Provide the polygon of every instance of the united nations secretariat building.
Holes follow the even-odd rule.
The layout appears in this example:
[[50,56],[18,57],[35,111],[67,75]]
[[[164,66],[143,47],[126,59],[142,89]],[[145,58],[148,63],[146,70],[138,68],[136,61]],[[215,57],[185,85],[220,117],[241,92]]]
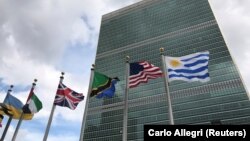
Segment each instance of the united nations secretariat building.
[[[202,51],[210,51],[209,68],[209,75],[211,80],[206,83],[194,82],[190,83],[182,81],[172,81],[169,85],[173,111],[173,115],[175,124],[188,124],[192,125],[203,124],[250,124],[250,103],[245,89],[239,73],[233,61],[231,56],[210,6],[208,0],[142,0],[142,1],[102,16],[102,20],[95,63],[96,67],[96,71],[101,72],[111,77],[119,77],[120,81],[116,85],[116,92],[114,98],[106,98],[102,99],[90,98],[87,111],[87,118],[84,133],[84,141],[122,141],[123,116],[125,80],[125,56],[129,54],[131,62],[146,60],[159,67],[163,70],[162,65],[159,48],[163,47],[165,50],[164,54],[170,56],[182,56]],[[145,124],[169,124],[168,107],[164,83],[164,79],[158,78],[149,81],[129,90],[128,99],[128,141],[143,141],[143,128]]]

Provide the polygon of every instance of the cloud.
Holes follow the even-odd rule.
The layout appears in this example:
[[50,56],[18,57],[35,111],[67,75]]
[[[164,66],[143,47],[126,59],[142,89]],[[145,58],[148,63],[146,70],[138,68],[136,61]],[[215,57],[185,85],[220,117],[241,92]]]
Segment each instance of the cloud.
[[[30,78],[29,79],[22,77],[27,74],[31,74],[27,77],[34,77],[32,72],[42,64],[44,68],[54,69],[53,66],[60,66],[61,60],[69,48],[76,45],[85,48],[86,52],[91,49],[96,48],[99,30],[100,26],[101,16],[105,13],[133,2],[133,0],[127,1],[121,1],[107,0],[103,1],[101,0],[95,1],[79,0],[71,1],[63,0],[49,1],[51,0],[37,1],[28,0],[24,3],[5,0],[1,2],[0,9],[1,16],[0,27],[0,63],[1,75],[6,83],[9,83],[8,78],[13,83],[14,79],[19,80],[18,84],[26,85],[30,83]],[[92,61],[88,64],[92,64],[94,58],[90,58],[87,56],[83,56],[82,60]],[[21,79],[29,80],[24,83]],[[63,67],[59,67],[59,69],[63,69]]]
[[61,0],[49,1],[51,0],[37,1],[27,0],[26,3],[4,0],[0,7],[1,18],[0,27],[0,49],[5,51],[0,54],[2,55],[7,54],[8,48],[10,46],[14,47],[22,57],[25,57],[36,61],[50,63],[55,63],[62,54],[66,47],[68,47],[72,44],[74,45],[78,43],[83,45],[98,38],[97,33],[99,32],[100,18],[103,13],[109,10],[104,1],[99,0],[97,1],[77,0],[73,1]]
[[246,0],[241,0],[237,1],[233,0],[221,0],[219,1],[215,0],[211,0],[209,1],[211,5],[218,23],[221,30],[224,38],[229,49],[231,54],[232,55],[239,70],[242,75],[243,80],[246,84],[247,87],[250,91],[250,79],[249,68],[250,62],[249,64],[250,56],[250,49],[249,51],[250,43],[249,39],[250,37],[250,32],[248,31],[250,28],[250,11],[247,5],[249,5],[250,1]]
[[[125,1],[103,0],[92,1],[86,0],[75,0],[71,1],[65,0],[48,0],[38,1],[28,0],[24,3],[20,1],[12,1],[4,0],[0,2],[0,79],[1,84],[0,99],[3,100],[6,94],[7,86],[11,84],[15,85],[12,94],[24,103],[27,97],[34,78],[38,79],[37,85],[35,89],[35,93],[43,103],[43,109],[34,116],[33,120],[29,121],[23,121],[18,136],[17,140],[26,141],[30,141],[42,138],[46,127],[58,84],[61,70],[66,70],[64,81],[65,84],[74,90],[83,93],[86,97],[91,64],[94,62],[94,56],[96,49],[101,19],[102,15],[125,5],[131,4],[134,0]],[[80,103],[75,111],[61,107],[56,107],[48,141],[53,141],[62,140],[73,141],[78,140],[85,103],[85,101]],[[17,121],[15,119],[12,123],[6,138],[6,140],[11,140]],[[72,132],[68,132],[66,138],[63,130],[65,127],[72,128]],[[5,124],[8,118],[5,118],[3,123]]]

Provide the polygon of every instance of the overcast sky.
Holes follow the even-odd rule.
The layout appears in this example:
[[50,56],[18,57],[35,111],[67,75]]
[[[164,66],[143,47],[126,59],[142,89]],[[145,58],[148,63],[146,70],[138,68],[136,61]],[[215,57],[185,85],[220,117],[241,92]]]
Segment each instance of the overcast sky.
[[[28,0],[24,1],[12,0],[0,0],[0,101],[2,101],[6,95],[6,91],[11,83],[15,85],[13,95],[25,102],[30,88],[34,78],[38,79],[37,85],[35,92],[43,103],[44,107],[34,118],[32,121],[24,121],[18,135],[17,141],[34,141],[34,138],[42,140],[58,84],[61,70],[66,72],[64,82],[65,84],[73,89],[86,95],[91,65],[94,61],[101,19],[101,15],[141,0],[70,0]],[[250,82],[250,49],[250,17],[249,0],[209,0],[225,40],[249,90]],[[69,110],[68,108],[56,107],[48,141],[56,141],[60,140],[69,141],[75,141],[79,139],[82,117],[85,103],[81,102],[75,111]],[[14,120],[12,123],[6,138],[6,141],[10,140],[12,136],[17,122]],[[6,116],[3,122],[3,127],[5,127],[8,118]],[[0,136],[1,134],[4,128],[0,128]]]

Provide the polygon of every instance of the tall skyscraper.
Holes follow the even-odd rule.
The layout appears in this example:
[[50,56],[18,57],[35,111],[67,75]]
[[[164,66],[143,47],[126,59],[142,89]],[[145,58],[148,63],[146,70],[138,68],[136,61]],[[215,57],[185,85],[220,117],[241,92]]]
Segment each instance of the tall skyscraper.
[[[87,119],[84,134],[84,141],[118,141],[122,140],[123,107],[124,103],[125,73],[125,56],[130,56],[131,62],[146,60],[157,66],[161,67],[161,60],[159,48],[165,47],[165,55],[178,57],[202,51],[210,51],[209,71],[211,80],[207,83],[201,83],[197,82],[189,83],[180,81],[170,82],[170,94],[172,99],[173,113],[175,124],[250,124],[250,103],[245,89],[239,74],[229,52],[209,4],[207,0],[144,0],[103,16],[102,21],[96,58],[96,70],[112,77],[118,76],[122,80],[116,84],[117,90],[114,98],[108,99],[101,99],[91,98],[88,104]],[[134,140],[138,141],[143,140],[143,125],[148,124],[169,124],[167,105],[164,84],[164,80],[160,78],[151,80],[147,84],[143,84],[129,90],[128,134],[128,140]]]

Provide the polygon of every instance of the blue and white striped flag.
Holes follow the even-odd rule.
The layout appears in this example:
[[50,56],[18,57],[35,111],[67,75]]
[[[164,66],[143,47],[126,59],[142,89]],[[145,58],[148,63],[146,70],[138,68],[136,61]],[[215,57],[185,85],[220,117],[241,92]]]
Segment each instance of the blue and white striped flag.
[[191,82],[195,81],[206,82],[210,80],[208,70],[209,52],[207,51],[205,52],[201,52],[188,55],[180,57],[171,57],[167,56],[165,57],[168,70],[169,82],[173,81],[174,80],[181,80]]

